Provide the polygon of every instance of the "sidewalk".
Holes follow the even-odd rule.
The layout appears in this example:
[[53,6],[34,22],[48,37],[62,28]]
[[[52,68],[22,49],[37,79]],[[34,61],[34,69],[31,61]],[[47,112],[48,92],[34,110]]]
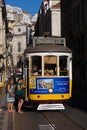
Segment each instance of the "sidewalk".
[[2,94],[4,95],[0,95],[0,130],[13,130],[13,119],[14,113],[8,113],[7,109],[6,98],[6,94]]

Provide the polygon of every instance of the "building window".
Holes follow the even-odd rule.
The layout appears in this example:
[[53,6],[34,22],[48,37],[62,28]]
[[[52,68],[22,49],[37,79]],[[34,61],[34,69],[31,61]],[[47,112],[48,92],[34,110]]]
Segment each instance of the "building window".
[[18,28],[18,32],[21,32],[21,28]]
[[21,43],[19,41],[18,46],[18,52],[21,52]]

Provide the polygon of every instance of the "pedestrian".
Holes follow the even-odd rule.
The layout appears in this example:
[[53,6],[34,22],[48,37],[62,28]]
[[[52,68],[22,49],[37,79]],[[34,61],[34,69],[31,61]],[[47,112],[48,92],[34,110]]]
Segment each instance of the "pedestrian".
[[13,78],[10,78],[8,81],[6,88],[7,90],[6,94],[6,98],[7,102],[8,112],[14,112],[13,103],[14,105],[15,97],[15,87],[14,83]]
[[24,92],[26,87],[23,85],[23,79],[21,78],[19,78],[17,83],[16,86],[16,95],[17,105],[18,113],[23,113],[23,111],[21,109],[24,102],[25,97],[24,96]]

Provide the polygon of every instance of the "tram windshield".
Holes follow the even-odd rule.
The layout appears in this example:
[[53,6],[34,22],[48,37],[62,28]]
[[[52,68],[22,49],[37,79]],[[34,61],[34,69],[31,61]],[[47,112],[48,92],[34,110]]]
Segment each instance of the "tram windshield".
[[42,75],[42,57],[40,56],[32,56],[31,59],[31,75]]
[[66,56],[60,56],[59,59],[59,69],[60,67],[59,72],[59,76],[68,76],[69,75],[69,71],[67,70],[69,70],[68,66],[69,68],[68,61],[68,57]]
[[33,55],[35,56],[31,56],[30,69],[30,75],[33,76],[45,76],[43,77],[48,76],[69,76],[69,57],[67,56],[59,56],[51,55],[47,55],[39,56],[41,55],[37,56],[39,55]]
[[53,75],[57,75],[57,68],[56,70],[57,62],[57,56],[54,56],[50,55],[52,56],[48,55],[44,57],[44,74],[45,76],[49,75],[49,76]]

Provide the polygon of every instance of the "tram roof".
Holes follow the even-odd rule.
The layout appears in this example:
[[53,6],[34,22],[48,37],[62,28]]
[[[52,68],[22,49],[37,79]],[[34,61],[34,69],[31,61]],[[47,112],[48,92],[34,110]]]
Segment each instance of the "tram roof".
[[28,48],[26,50],[25,48],[25,53],[33,53],[46,52],[60,52],[71,53],[71,50],[68,48],[64,46],[56,44],[38,44],[34,46],[32,45],[34,44],[30,44]]

